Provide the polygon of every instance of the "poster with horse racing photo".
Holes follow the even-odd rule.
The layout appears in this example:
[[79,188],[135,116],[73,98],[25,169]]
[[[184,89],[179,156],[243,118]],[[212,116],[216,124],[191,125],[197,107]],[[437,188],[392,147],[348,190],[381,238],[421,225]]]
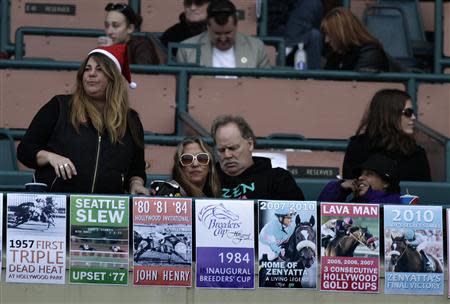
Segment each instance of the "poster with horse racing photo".
[[7,193],[7,232],[6,255],[7,259],[6,268],[6,282],[26,283],[65,284],[66,267],[66,195],[19,193]]
[[315,201],[288,201],[258,200],[259,212],[259,248],[258,252],[259,264],[259,287],[286,288],[316,288],[317,280],[317,263],[316,259],[317,255],[317,210]]
[[321,290],[326,291],[360,292],[365,293],[379,293],[379,265],[380,261],[379,242],[379,205],[375,204],[326,203],[321,203]]
[[409,294],[432,295],[443,295],[444,281],[444,271],[443,267],[444,263],[442,210],[442,206],[424,206],[384,205],[384,214],[385,264],[385,294]]
[[129,196],[70,195],[70,202],[70,283],[79,284],[97,284],[128,285],[129,248]]
[[192,266],[192,199],[183,198],[133,197],[133,258],[134,262],[133,281],[133,285],[155,285],[178,286],[191,286],[192,278],[191,268]]
[[[446,209],[447,226],[446,230],[447,228],[447,253],[449,253],[450,251],[450,224],[449,226],[450,220],[450,209]],[[450,262],[449,264],[447,260],[448,271],[447,273],[448,275],[447,280],[450,281]],[[450,298],[450,288],[448,288],[448,298]]]
[[0,192],[0,280],[1,282],[2,273],[2,269],[3,251],[2,253],[3,241],[2,237],[3,233],[2,231],[3,223],[2,221],[3,217],[3,193]]

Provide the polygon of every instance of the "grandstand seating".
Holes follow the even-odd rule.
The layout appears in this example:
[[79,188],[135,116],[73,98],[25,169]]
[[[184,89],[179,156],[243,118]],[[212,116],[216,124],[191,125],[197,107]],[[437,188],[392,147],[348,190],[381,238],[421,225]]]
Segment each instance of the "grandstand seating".
[[[209,130],[213,118],[218,115],[224,113],[242,114],[253,127],[257,136],[267,136],[274,132],[278,132],[300,134],[308,138],[344,139],[350,137],[355,131],[368,102],[378,89],[387,87],[398,88],[405,88],[402,84],[388,83],[341,81],[297,80],[290,80],[266,78],[257,78],[222,79],[209,77],[195,76],[190,79],[189,86],[189,114]],[[273,125],[277,126],[275,131]],[[259,110],[263,107],[264,111]]]
[[[74,87],[75,71],[14,70],[0,70],[0,78],[5,87],[0,93],[0,108],[3,109],[0,114],[0,127],[7,128],[27,128],[33,117],[37,112],[39,108],[57,94],[69,94]],[[130,103],[140,114],[146,131],[164,134],[171,134],[175,131],[176,88],[175,77],[171,75],[152,75],[134,74],[133,79],[139,86],[134,90],[130,90]],[[36,82],[39,78],[39,86],[28,85]]]

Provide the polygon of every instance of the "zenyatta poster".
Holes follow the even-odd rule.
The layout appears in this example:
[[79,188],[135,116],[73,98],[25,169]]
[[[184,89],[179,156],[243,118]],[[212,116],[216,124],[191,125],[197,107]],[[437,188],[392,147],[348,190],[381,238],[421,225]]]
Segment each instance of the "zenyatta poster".
[[433,295],[443,295],[444,281],[444,268],[442,214],[442,207],[438,206],[424,206],[384,205],[384,226],[385,250],[385,293],[390,294],[410,294]]
[[6,252],[7,257],[6,276],[6,282],[29,283],[65,284],[66,262],[66,195],[18,193],[7,193],[7,217],[8,218]]
[[254,288],[254,202],[243,200],[209,200],[203,199],[195,201],[196,235],[196,255],[197,259],[196,268],[196,287],[203,288]]
[[271,201],[261,200],[258,202],[259,210],[259,287],[294,288],[316,288],[317,278],[317,214],[315,201]]
[[125,196],[105,196],[83,195],[70,195],[70,221],[71,225],[70,244],[70,283],[127,285],[128,280],[129,234],[129,197]]
[[180,198],[133,197],[133,237],[134,251],[133,258],[134,262],[133,281],[135,285],[159,285],[182,286],[191,286],[192,248],[192,199]]
[[328,291],[362,292],[371,293],[375,293],[379,292],[379,264],[380,260],[378,243],[379,237],[379,206],[375,204],[324,203],[321,204],[321,290]]

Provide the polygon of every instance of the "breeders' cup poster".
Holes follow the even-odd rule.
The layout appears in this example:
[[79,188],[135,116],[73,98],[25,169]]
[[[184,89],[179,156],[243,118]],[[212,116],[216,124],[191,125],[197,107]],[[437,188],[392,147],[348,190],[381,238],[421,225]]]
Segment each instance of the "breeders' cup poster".
[[236,288],[243,289],[254,288],[254,201],[244,200],[205,200],[195,200],[196,238],[196,255],[197,259],[196,266],[196,287],[203,288]]
[[432,295],[443,295],[444,281],[444,265],[443,242],[442,215],[442,207],[438,206],[424,206],[384,205],[384,223],[385,227],[384,231],[385,245],[385,294],[409,294]]
[[259,212],[259,287],[298,288],[316,288],[317,259],[317,220],[316,201],[272,201],[258,200]]
[[352,292],[375,293],[379,293],[379,266],[380,260],[379,241],[379,205],[375,204],[321,203],[321,290],[328,291],[339,291]]
[[65,284],[66,256],[66,195],[59,195],[20,193],[7,193],[7,235],[6,254],[7,258],[6,277],[6,282],[27,283]]
[[134,285],[159,285],[182,286],[191,286],[192,278],[191,268],[192,266],[192,199],[176,198],[167,198],[133,197],[133,237],[134,251],[133,255],[134,263],[133,279]]
[[71,225],[70,244],[70,283],[91,284],[103,284],[126,285],[128,281],[129,231],[129,197],[123,196],[104,196],[82,195],[70,195],[70,221]]

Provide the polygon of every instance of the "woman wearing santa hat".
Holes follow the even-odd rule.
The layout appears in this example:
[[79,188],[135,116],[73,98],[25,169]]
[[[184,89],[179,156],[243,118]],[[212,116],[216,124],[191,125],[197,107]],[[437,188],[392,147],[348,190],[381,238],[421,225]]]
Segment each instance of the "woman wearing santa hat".
[[57,95],[41,108],[32,121],[17,150],[19,160],[28,167],[34,168],[36,181],[47,184],[49,192],[118,194],[128,192],[132,194],[148,194],[145,184],[146,179],[144,153],[143,128],[137,113],[129,107],[127,89],[123,77],[129,82],[131,87],[137,86],[131,80],[125,45],[115,45],[96,49],[91,51],[78,70],[75,89],[73,95]]

